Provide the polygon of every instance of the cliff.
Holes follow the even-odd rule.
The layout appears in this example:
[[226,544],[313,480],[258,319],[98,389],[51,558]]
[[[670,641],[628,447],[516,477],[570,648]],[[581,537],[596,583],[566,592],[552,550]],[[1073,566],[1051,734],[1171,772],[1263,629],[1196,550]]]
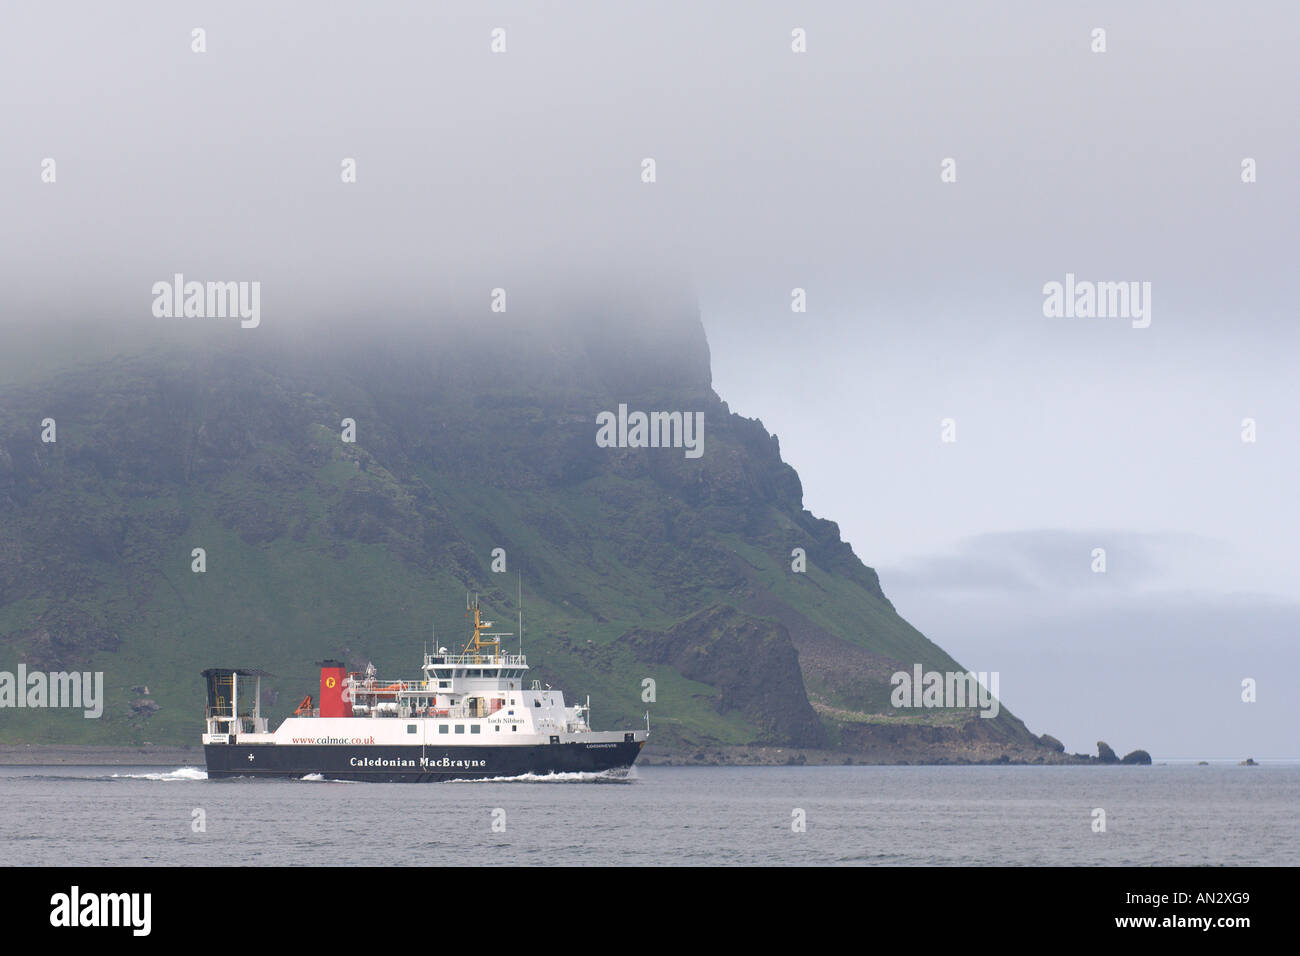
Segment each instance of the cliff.
[[[969,710],[897,710],[889,704],[889,674],[914,667],[961,671],[959,664],[901,618],[833,524],[804,509],[800,481],[760,422],[734,413],[712,389],[704,330],[691,310],[619,312],[598,305],[547,323],[463,320],[421,324],[361,320],[282,335],[266,328],[164,348],[123,348],[116,357],[0,389],[0,669],[102,669],[109,698],[101,720],[61,711],[0,710],[0,743],[192,744],[202,715],[201,669],[216,665],[256,666],[275,673],[264,706],[278,719],[314,688],[313,660],[374,661],[384,675],[410,675],[434,624],[441,645],[462,640],[464,592],[473,588],[502,621],[515,621],[517,579],[523,578],[526,650],[537,677],[593,702],[597,728],[634,724],[650,709],[657,746],[686,749],[785,745],[839,750],[868,759],[1067,759],[1032,735],[1005,707],[993,720]],[[691,458],[680,448],[599,447],[596,418],[622,404],[633,410],[703,413],[703,454]],[[45,418],[57,420],[57,441],[40,441]],[[806,552],[806,572],[791,570],[796,547]],[[343,419],[355,421],[355,442],[342,441]],[[196,548],[204,549],[205,571],[192,570]]]

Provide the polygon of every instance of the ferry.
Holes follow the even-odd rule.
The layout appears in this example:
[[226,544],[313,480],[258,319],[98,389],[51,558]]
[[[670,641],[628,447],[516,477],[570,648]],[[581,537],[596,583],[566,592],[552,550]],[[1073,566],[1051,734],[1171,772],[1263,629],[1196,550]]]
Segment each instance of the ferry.
[[590,726],[590,703],[567,706],[563,693],[528,677],[526,655],[502,652],[502,638],[512,634],[492,631],[493,621],[483,621],[476,596],[466,604],[473,621],[471,638],[460,653],[449,653],[445,647],[425,653],[420,680],[379,680],[372,665],[351,674],[340,660],[320,661],[319,698],[308,696],[273,732],[261,712],[261,680],[272,675],[258,669],[212,668],[203,671],[207,690],[206,725],[202,738],[209,779],[240,777],[300,778],[384,782],[429,782],[573,773],[627,773],[650,734],[648,713],[645,729],[600,732]]

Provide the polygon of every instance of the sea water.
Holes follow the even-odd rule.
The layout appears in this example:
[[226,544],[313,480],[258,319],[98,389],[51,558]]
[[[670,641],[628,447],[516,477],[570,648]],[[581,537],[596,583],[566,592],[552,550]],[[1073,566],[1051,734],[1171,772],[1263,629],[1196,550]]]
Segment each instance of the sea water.
[[577,774],[556,777],[429,784],[340,783],[321,780],[208,780],[201,767],[0,767],[0,845],[6,865],[397,865],[556,864],[617,865],[1209,865],[1300,864],[1300,763],[1253,766],[1183,764],[1149,766],[787,767],[639,767],[624,778]]

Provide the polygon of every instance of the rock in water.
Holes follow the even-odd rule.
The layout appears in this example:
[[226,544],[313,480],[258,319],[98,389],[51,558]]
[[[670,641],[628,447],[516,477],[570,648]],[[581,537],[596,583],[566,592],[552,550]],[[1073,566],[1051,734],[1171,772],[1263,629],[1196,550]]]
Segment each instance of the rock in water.
[[1119,759],[1114,750],[1104,741],[1097,741],[1098,754],[1098,758],[1101,763],[1109,764],[1118,763]]
[[1124,756],[1121,762],[1124,764],[1149,765],[1153,762],[1149,754],[1144,750],[1139,749],[1131,752]]

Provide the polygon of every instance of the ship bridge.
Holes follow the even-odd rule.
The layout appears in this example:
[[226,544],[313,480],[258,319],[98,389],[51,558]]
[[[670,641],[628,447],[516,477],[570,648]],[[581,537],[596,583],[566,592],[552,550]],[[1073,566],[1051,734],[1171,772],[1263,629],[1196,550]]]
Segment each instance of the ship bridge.
[[426,654],[422,669],[427,687],[450,694],[495,690],[515,690],[521,688],[528,668],[525,654],[503,654],[492,657],[474,654],[450,655],[443,648],[435,655]]
[[493,622],[483,619],[476,599],[466,605],[472,616],[472,635],[460,653],[440,647],[436,653],[425,653],[422,667],[423,681],[384,682],[377,679],[372,665],[362,674],[350,675],[347,682],[353,717],[429,717],[467,719],[492,717],[505,707],[511,717],[528,712],[531,718],[548,726],[562,726],[576,731],[587,728],[585,707],[564,708],[562,696],[536,681],[526,682],[527,658],[523,653],[502,653],[502,639],[514,636],[512,632],[492,631]]
[[501,653],[502,639],[513,636],[512,632],[492,631],[493,622],[482,620],[477,598],[466,609],[473,614],[472,635],[460,654],[449,653],[444,646],[435,654],[426,654],[422,668],[425,677],[423,690],[455,697],[479,693],[520,690],[528,667],[525,654]]

